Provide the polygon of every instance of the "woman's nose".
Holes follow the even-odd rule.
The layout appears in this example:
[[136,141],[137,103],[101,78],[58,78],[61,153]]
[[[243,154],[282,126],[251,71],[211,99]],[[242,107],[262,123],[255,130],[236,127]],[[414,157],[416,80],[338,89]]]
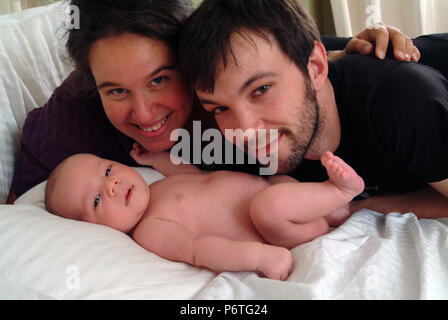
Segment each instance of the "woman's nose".
[[134,95],[132,102],[132,112],[134,120],[138,123],[145,123],[149,122],[153,120],[157,113],[157,106],[154,100],[154,98],[147,94],[143,93],[139,93]]
[[108,195],[108,196],[113,197],[117,192],[118,191],[117,188],[120,183],[120,180],[117,178],[107,178],[105,182],[105,190]]

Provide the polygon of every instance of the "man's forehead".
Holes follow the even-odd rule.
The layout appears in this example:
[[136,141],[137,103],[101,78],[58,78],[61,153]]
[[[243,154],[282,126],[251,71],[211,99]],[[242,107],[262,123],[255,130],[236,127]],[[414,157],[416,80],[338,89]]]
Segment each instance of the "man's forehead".
[[245,29],[232,33],[230,40],[228,49],[224,58],[220,61],[217,72],[226,68],[229,63],[233,63],[237,67],[241,65],[241,60],[254,57],[260,57],[261,51],[266,48],[272,49],[277,43],[274,37],[267,33],[259,32],[259,33],[249,30],[243,30]]

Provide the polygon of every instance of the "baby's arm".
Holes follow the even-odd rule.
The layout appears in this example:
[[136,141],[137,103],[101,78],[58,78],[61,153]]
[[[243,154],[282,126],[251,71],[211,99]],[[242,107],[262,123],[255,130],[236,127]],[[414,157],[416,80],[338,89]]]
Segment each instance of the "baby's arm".
[[133,148],[130,153],[131,157],[138,163],[145,166],[150,166],[161,173],[166,176],[191,173],[197,174],[201,174],[202,172],[200,169],[191,164],[183,162],[176,166],[171,160],[170,153],[165,151],[159,152],[151,152],[144,149],[137,143],[134,143]]
[[149,217],[136,228],[133,236],[134,240],[146,249],[166,259],[184,262],[201,267],[205,267],[217,272],[228,271],[257,271],[272,279],[286,280],[292,268],[292,260],[290,251],[284,248],[250,241],[234,241],[214,236],[200,236],[175,223],[157,218]]

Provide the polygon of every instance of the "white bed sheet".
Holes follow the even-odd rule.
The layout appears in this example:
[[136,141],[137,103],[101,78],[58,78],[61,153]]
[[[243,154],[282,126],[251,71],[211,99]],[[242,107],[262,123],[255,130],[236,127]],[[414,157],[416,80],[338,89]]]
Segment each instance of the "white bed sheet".
[[258,278],[254,273],[224,273],[213,279],[196,297],[200,299],[448,299],[448,219],[430,220],[419,220],[411,213],[403,215],[392,213],[385,215],[366,210],[362,210],[354,215],[343,225],[330,233],[311,242],[293,249],[294,269],[287,282],[282,282]]
[[[356,213],[343,225],[330,233],[311,242],[293,249],[294,269],[288,280],[284,282],[261,278],[251,272],[225,272],[218,275],[210,271],[185,264],[166,260],[146,251],[124,234],[106,227],[61,218],[50,214],[43,209],[44,182],[22,196],[14,206],[0,205],[0,299],[342,299],[448,299],[448,219],[430,220],[417,220],[414,214],[401,215],[396,213],[385,215],[365,210]],[[164,177],[150,168],[138,168],[148,184]]]

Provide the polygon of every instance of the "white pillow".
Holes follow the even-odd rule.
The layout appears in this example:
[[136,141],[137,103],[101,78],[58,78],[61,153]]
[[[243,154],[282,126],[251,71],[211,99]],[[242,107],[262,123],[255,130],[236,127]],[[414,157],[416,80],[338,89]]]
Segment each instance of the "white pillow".
[[30,9],[14,14],[0,16],[0,68],[1,72],[0,83],[0,203],[5,203],[9,192],[15,167],[15,160],[18,154],[20,137],[25,119],[29,111],[46,103],[54,90],[67,76],[73,68],[67,61],[65,50],[64,34],[66,2],[59,2],[52,5]]
[[[120,232],[107,227],[62,218],[51,214],[43,209],[45,182],[35,187],[19,198],[14,206],[0,205],[0,299],[190,299],[195,297],[216,274],[210,271],[163,259],[137,245],[131,238]],[[149,168],[137,168],[148,184],[163,178],[161,174]]]
[[[43,182],[37,185],[25,193],[15,201],[15,205],[22,204],[32,204],[38,206],[43,209],[45,209],[45,205],[44,201],[45,197],[45,189],[47,181],[43,181]],[[164,176],[159,172],[151,168],[145,167],[135,167],[134,169],[142,176],[148,185],[153,183],[164,178]]]

